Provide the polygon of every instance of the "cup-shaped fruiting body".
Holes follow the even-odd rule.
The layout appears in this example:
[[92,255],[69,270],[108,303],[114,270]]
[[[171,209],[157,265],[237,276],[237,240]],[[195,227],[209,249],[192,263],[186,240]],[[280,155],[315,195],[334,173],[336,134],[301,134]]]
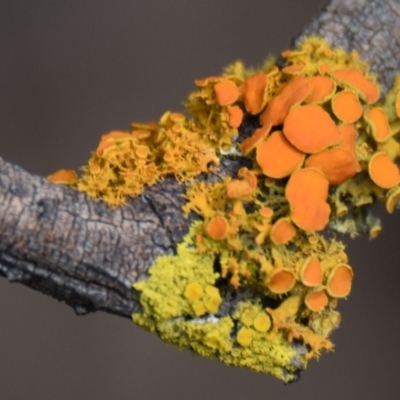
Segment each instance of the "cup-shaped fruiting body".
[[228,112],[229,118],[228,122],[231,127],[234,128],[239,128],[242,122],[243,118],[244,115],[242,110],[239,106],[235,105],[231,107],[228,107]]
[[240,322],[244,325],[248,327],[250,327],[253,325],[254,321],[255,318],[259,311],[257,307],[253,307],[248,306],[250,307],[244,307],[243,311],[241,313],[240,318]]
[[264,278],[264,284],[272,293],[277,294],[284,294],[290,291],[294,286],[296,282],[296,278],[294,273],[291,269],[287,268],[278,268]]
[[273,210],[269,207],[261,207],[259,211],[260,215],[264,218],[266,218],[270,219],[273,215]]
[[103,135],[102,136],[100,142],[96,150],[96,154],[99,158],[100,157],[102,156],[104,151],[109,147],[114,145],[115,141],[113,140],[118,139],[133,139],[132,135],[129,133],[118,131],[112,131],[108,133]]
[[297,75],[304,71],[305,65],[303,64],[293,64],[282,68],[282,72],[289,75]]
[[346,297],[350,293],[351,289],[352,282],[353,276],[353,272],[350,266],[346,264],[338,264],[331,270],[328,276],[327,280],[326,289],[329,295],[336,298],[341,298]]
[[386,204],[385,202],[386,209],[389,213],[393,213],[393,212],[397,205],[400,198],[400,187],[394,187],[394,188],[388,191],[386,197]]
[[302,152],[314,154],[319,152],[339,142],[341,138],[340,132],[330,115],[320,105],[312,104],[292,108],[284,121],[283,132],[290,143]]
[[185,298],[192,302],[199,300],[203,295],[203,289],[201,285],[197,282],[190,282],[186,287],[184,294]]
[[335,95],[331,100],[332,108],[333,112],[339,120],[346,124],[353,123],[361,117],[363,113],[363,109],[358,99],[358,97],[353,91],[349,90],[343,90]]
[[286,117],[291,107],[303,101],[310,92],[310,86],[308,81],[305,77],[297,76],[290,80],[287,84],[283,86],[280,92],[270,101],[260,117],[260,121],[262,125],[272,124],[273,126],[282,124]]
[[255,329],[260,332],[266,332],[270,329],[271,325],[271,320],[269,316],[264,312],[259,312],[254,319],[253,324]]
[[217,103],[221,106],[225,106],[233,104],[237,100],[239,96],[240,92],[237,86],[233,82],[226,79],[224,79],[215,84],[214,89],[216,96]]
[[350,87],[358,92],[365,100],[369,104],[373,104],[378,100],[380,96],[379,89],[375,83],[369,79],[366,78],[361,70],[348,68],[346,69],[342,69],[332,72],[332,76],[337,79],[340,83]]
[[292,174],[285,189],[285,194],[290,206],[292,221],[299,227],[304,230],[309,232],[321,230],[325,228],[329,221],[330,212],[330,208],[326,201],[328,194],[329,182],[320,170],[313,168],[304,168],[296,171]]
[[308,95],[305,99],[305,103],[323,103],[327,101],[332,97],[335,92],[336,88],[335,82],[330,78],[326,76],[321,76],[318,75],[307,78],[310,85],[311,89],[310,93]]
[[294,238],[296,234],[296,230],[291,223],[289,218],[279,218],[273,225],[270,232],[270,238],[273,243],[277,245],[281,245],[286,244]]
[[321,285],[323,281],[323,275],[324,275],[322,267],[319,261],[314,257],[308,257],[304,262],[301,267],[299,275],[300,275],[300,280],[305,286],[310,287],[315,287]]
[[364,112],[364,117],[367,122],[371,128],[371,132],[373,137],[377,143],[381,143],[385,141],[390,137],[391,133],[389,122],[386,114],[381,107],[374,107]]
[[320,291],[312,292],[308,293],[305,298],[305,303],[308,309],[312,311],[319,312],[323,310],[328,304],[329,300],[327,294],[326,296],[325,290],[318,290]]
[[259,72],[253,75],[252,75],[245,80],[243,84],[242,91],[242,95],[246,110],[251,114],[255,115],[261,112],[266,103],[268,94],[267,90],[268,82],[268,78],[266,74],[261,72]]
[[253,330],[248,328],[242,327],[238,332],[236,339],[239,344],[244,347],[246,347],[250,346],[253,340],[254,332]]
[[206,311],[212,314],[216,314],[222,301],[221,297],[217,288],[213,286],[209,285],[207,285],[205,289],[205,295],[203,299],[203,303],[206,309]]
[[295,170],[300,167],[304,160],[304,153],[295,148],[285,137],[281,131],[276,131],[270,135],[267,139],[257,147],[256,156],[257,162],[265,175],[274,178],[282,178],[290,175]]
[[226,218],[222,216],[216,216],[208,222],[206,226],[206,230],[208,234],[212,239],[216,240],[220,240],[224,239],[227,235],[229,227],[229,226],[228,222]]
[[270,132],[272,127],[271,123],[267,124],[266,124],[260,128],[256,129],[252,136],[249,137],[244,140],[239,146],[240,149],[244,155],[248,155],[253,149],[267,137]]
[[338,186],[354,176],[359,170],[359,164],[351,153],[347,150],[341,147],[336,147],[311,155],[306,161],[305,166],[317,168],[321,170],[329,182],[330,185]]
[[253,194],[257,187],[257,177],[254,172],[245,168],[241,168],[238,174],[239,177],[244,179],[235,179],[231,181],[227,184],[227,196],[230,198],[242,198]]
[[375,152],[370,159],[368,166],[368,171],[371,178],[374,183],[378,186],[384,189],[388,189],[393,187],[400,183],[400,177],[399,170],[397,166],[388,156],[385,152]]
[[61,184],[69,184],[74,182],[78,179],[78,175],[77,174],[74,170],[62,169],[61,169],[50,175],[46,178],[52,183]]

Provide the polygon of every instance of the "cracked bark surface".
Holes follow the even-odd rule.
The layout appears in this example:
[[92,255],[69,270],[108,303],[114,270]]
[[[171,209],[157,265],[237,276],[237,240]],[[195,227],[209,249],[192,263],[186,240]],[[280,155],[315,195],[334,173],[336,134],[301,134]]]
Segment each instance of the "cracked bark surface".
[[[157,256],[173,254],[176,245],[188,231],[190,221],[183,216],[181,209],[184,200],[182,196],[185,188],[172,177],[146,190],[145,194],[129,201],[125,206],[114,209],[102,202],[91,199],[83,193],[48,183],[46,179],[31,175],[20,168],[0,159],[0,274],[13,282],[19,282],[67,303],[79,314],[101,310],[129,318],[139,307],[136,294],[132,289],[132,283],[144,277]],[[393,0],[356,0],[351,2],[344,0],[331,0],[325,9],[295,40],[300,40],[304,35],[317,34],[324,36],[332,45],[343,47],[348,50],[357,50],[379,76],[384,91],[389,88],[396,72],[400,70],[400,30],[396,29],[400,22],[400,2]],[[220,173],[234,175],[238,165],[228,162]],[[254,127],[250,123],[241,128],[241,133],[247,136]],[[219,179],[219,174],[208,179]]]

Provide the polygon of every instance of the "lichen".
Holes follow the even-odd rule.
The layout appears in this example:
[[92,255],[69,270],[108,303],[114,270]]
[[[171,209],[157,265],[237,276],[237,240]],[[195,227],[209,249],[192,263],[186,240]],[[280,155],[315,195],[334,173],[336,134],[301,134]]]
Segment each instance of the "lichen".
[[[189,116],[179,113],[166,112],[157,123],[133,124],[128,132],[111,132],[103,136],[80,177],[68,171],[54,174],[49,178],[52,182],[67,184],[113,206],[123,205],[127,197],[140,195],[150,186],[172,174],[181,182],[186,184],[184,215],[194,213],[198,217],[174,255],[158,257],[150,269],[148,278],[134,284],[143,310],[132,317],[135,322],[146,329],[157,332],[163,340],[206,357],[215,357],[229,365],[244,366],[260,372],[267,372],[285,381],[292,381],[309,360],[333,349],[330,334],[339,325],[341,317],[336,308],[339,300],[348,296],[352,288],[353,272],[344,250],[344,245],[331,234],[335,231],[354,236],[367,232],[374,239],[381,231],[380,221],[370,213],[370,205],[382,200],[391,214],[398,205],[400,197],[400,174],[397,165],[400,149],[396,136],[400,131],[400,76],[380,105],[380,89],[376,78],[356,53],[332,48],[321,38],[312,37],[304,40],[296,50],[287,50],[281,54],[287,62],[280,68],[270,60],[258,69],[248,69],[240,61],[228,66],[220,76],[211,76],[195,81],[196,89],[185,102]],[[235,175],[208,180],[203,176],[216,172],[226,158],[245,162]],[[241,128],[249,125],[253,121],[250,134],[243,135]]]
[[[222,298],[215,284],[220,275],[213,270],[214,257],[209,254],[200,254],[195,247],[195,238],[196,227],[200,223],[195,223],[185,241],[178,245],[177,254],[173,256],[160,256],[150,270],[149,279],[134,284],[134,288],[140,292],[140,300],[142,307],[142,312],[133,315],[133,321],[147,330],[157,332],[164,341],[174,344],[182,349],[191,348],[195,353],[208,358],[216,357],[221,361],[234,366],[246,366],[256,371],[270,373],[286,381],[293,379],[296,368],[291,365],[291,360],[296,357],[296,352],[280,333],[272,338],[268,335],[271,325],[271,319],[258,302],[243,301],[239,303],[234,315],[221,315],[220,308]],[[303,364],[307,363],[304,357]]]

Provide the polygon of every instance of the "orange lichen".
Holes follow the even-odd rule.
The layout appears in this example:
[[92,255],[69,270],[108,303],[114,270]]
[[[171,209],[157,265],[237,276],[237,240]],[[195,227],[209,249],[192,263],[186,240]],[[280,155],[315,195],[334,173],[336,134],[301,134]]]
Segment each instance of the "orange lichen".
[[326,73],[330,72],[331,68],[329,65],[325,64],[320,64],[322,65],[319,65],[317,69],[320,74],[323,75],[328,74]]
[[323,173],[314,168],[304,168],[296,171],[292,174],[285,189],[285,194],[290,206],[292,221],[299,227],[304,230],[309,232],[321,230],[325,228],[329,221],[330,212],[330,208],[326,201],[328,194],[329,183]]
[[295,229],[288,218],[279,218],[273,225],[270,232],[270,238],[273,243],[277,245],[281,245],[286,244],[294,238],[296,234],[296,230]]
[[397,205],[400,198],[400,188],[398,187],[396,187],[392,189],[387,193],[386,204],[385,202],[386,209],[389,213],[393,213],[393,212]]
[[73,170],[61,169],[50,175],[46,178],[52,183],[61,184],[69,184],[77,180],[79,178],[78,177],[77,173]]
[[267,125],[272,124],[273,126],[282,124],[286,117],[291,107],[298,104],[306,98],[310,92],[310,86],[307,79],[302,76],[296,76],[290,80],[287,84],[283,86],[280,92],[270,101],[260,117],[260,121],[262,125]]
[[334,96],[331,101],[332,106],[332,110],[338,119],[347,124],[352,123],[358,120],[362,115],[363,109],[359,101],[357,95],[353,91],[347,90],[343,90]]
[[324,290],[320,290],[316,292],[311,292],[306,295],[305,299],[305,303],[308,309],[312,311],[318,312],[323,310],[328,304],[328,298]]
[[304,64],[292,64],[292,65],[284,67],[282,70],[282,72],[283,72],[290,75],[295,75],[300,73],[304,70],[305,66]]
[[277,131],[268,137],[266,141],[262,143],[257,147],[256,156],[257,162],[265,175],[274,178],[282,178],[288,176],[296,169],[300,167],[304,159],[304,153],[303,153],[290,144],[281,131]]
[[237,128],[241,125],[243,118],[243,114],[244,116],[242,109],[238,106],[233,106],[228,108],[229,120],[229,125],[233,128]]
[[287,268],[280,268],[270,273],[272,274],[267,275],[264,281],[265,286],[274,294],[282,294],[286,293],[292,289],[296,282],[295,276],[292,270]]
[[336,87],[335,82],[330,78],[326,76],[321,76],[317,75],[317,76],[308,77],[308,81],[311,88],[309,95],[305,99],[305,103],[322,103],[330,99],[333,95],[335,91]]
[[356,128],[354,124],[341,124],[338,128],[341,135],[341,139],[338,146],[350,152],[353,156],[357,164],[357,172],[361,169],[358,159],[356,149],[357,132]]
[[156,132],[159,128],[159,124],[155,122],[140,123],[134,122],[132,123],[131,124],[132,132],[135,132],[136,130],[145,131]]
[[390,137],[391,133],[389,122],[386,114],[381,107],[374,107],[364,112],[364,117],[367,122],[370,126],[372,135],[377,143],[381,143],[385,141]]
[[206,230],[210,237],[215,240],[221,240],[225,238],[227,234],[229,226],[228,222],[225,217],[220,216],[216,216],[208,222],[206,226]]
[[379,89],[375,83],[371,80],[366,78],[361,70],[357,69],[350,69],[342,69],[332,72],[332,75],[341,83],[349,86],[354,89],[361,94],[368,104],[373,104],[378,100],[380,96]]
[[[216,356],[235,365],[253,365],[255,370],[271,371],[289,381],[288,371],[294,371],[293,356],[304,362],[333,347],[328,337],[340,319],[335,309],[339,298],[347,295],[351,287],[352,274],[343,245],[335,236],[330,234],[331,230],[355,236],[365,230],[373,237],[382,229],[368,206],[377,200],[386,200],[387,211],[392,212],[400,200],[400,182],[396,163],[400,153],[400,147],[396,135],[400,130],[395,110],[398,87],[394,88],[381,107],[388,112],[391,134],[375,134],[367,117],[373,108],[370,104],[379,92],[364,63],[353,53],[331,48],[319,38],[310,38],[301,43],[299,51],[285,52],[286,62],[284,67],[267,62],[257,70],[249,69],[239,62],[227,67],[221,75],[197,80],[195,90],[184,103],[189,114],[166,112],[157,123],[132,124],[130,132],[113,132],[103,137],[80,178],[70,185],[113,206],[124,204],[128,197],[146,195],[146,188],[169,177],[181,183],[185,202],[182,209],[191,226],[184,240],[185,252],[179,251],[175,254],[161,257],[158,281],[145,296],[141,295],[143,314],[135,321],[158,333],[166,340],[208,356]],[[367,176],[368,167],[372,178],[387,186],[386,170],[376,152],[384,153],[395,173],[389,190],[382,190]],[[237,298],[235,310],[220,310],[222,295]],[[296,338],[302,342],[305,354],[297,354],[291,343]],[[267,296],[277,302],[276,307],[264,309]],[[150,314],[156,302],[166,311]],[[153,266],[148,280],[157,277]],[[288,357],[282,362],[281,348]],[[315,232],[329,227],[327,234]],[[138,287],[148,285],[145,278]],[[193,223],[191,212],[198,215]],[[365,118],[359,116],[362,107]]]
[[132,138],[138,139],[140,140],[147,139],[151,136],[152,132],[149,130],[145,130],[135,129],[137,130],[133,130],[131,134],[132,136]]
[[353,272],[350,266],[346,264],[337,264],[331,271],[328,277],[327,282],[326,289],[329,295],[336,298],[341,298],[346,297],[350,293],[353,276]]
[[235,179],[231,181],[227,184],[227,196],[230,198],[240,198],[248,196],[254,193],[257,187],[257,177],[254,172],[245,168],[241,168],[238,173],[238,177],[244,178],[240,180],[239,179]]
[[284,122],[283,130],[284,134],[291,144],[301,151],[312,154],[317,153],[339,142],[341,138],[340,132],[329,114],[319,105],[309,104],[291,109]]
[[308,167],[312,167],[320,169],[328,180],[330,185],[338,186],[356,174],[359,170],[359,164],[353,154],[341,147],[335,147],[310,156],[306,161],[305,166]]
[[271,124],[267,124],[262,127],[257,129],[254,131],[253,135],[245,139],[239,146],[240,149],[244,155],[248,155],[270,132],[272,126]]
[[108,133],[103,135],[102,136],[100,142],[96,150],[96,156],[101,157],[105,149],[113,145],[114,145],[114,139],[127,139],[125,138],[131,139],[132,137],[133,136],[129,133],[117,131],[112,131]]
[[267,100],[267,93],[268,78],[266,74],[259,72],[247,78],[244,82],[242,89],[242,95],[245,105],[246,109],[249,113],[254,115],[260,113],[265,104]]
[[373,182],[378,186],[385,189],[388,189],[393,187],[400,183],[400,177],[399,170],[397,166],[388,156],[385,152],[376,152],[371,158],[368,165],[368,169],[369,175]]
[[271,218],[273,215],[273,210],[269,207],[261,207],[259,211],[260,215],[264,218]]
[[234,103],[238,98],[240,93],[238,88],[232,81],[226,80],[220,80],[214,87],[214,89],[216,96],[217,103],[221,106],[226,106]]
[[313,287],[321,285],[323,280],[323,270],[321,265],[319,261],[314,257],[310,257],[305,260],[300,270],[300,279],[303,284],[308,287]]

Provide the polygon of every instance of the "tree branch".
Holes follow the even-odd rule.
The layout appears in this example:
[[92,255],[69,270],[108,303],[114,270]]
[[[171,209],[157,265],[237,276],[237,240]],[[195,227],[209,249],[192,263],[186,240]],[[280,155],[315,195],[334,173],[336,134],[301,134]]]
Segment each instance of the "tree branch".
[[176,242],[181,240],[187,230],[188,222],[182,215],[181,208],[184,200],[180,196],[184,188],[172,178],[166,179],[163,183],[149,188],[144,196],[131,200],[127,206],[113,209],[103,202],[90,199],[83,193],[58,185],[50,184],[46,179],[31,175],[20,168],[0,159],[0,273],[13,282],[19,282],[65,302],[73,307],[78,314],[100,310],[124,316],[129,318],[138,306],[131,284],[144,276],[156,257],[173,253]]
[[[145,275],[157,256],[173,254],[176,245],[188,231],[190,221],[182,215],[181,207],[184,201],[181,196],[185,188],[171,177],[147,189],[144,195],[129,201],[127,205],[114,209],[102,202],[90,199],[83,193],[48,183],[45,179],[30,175],[18,167],[0,160],[0,273],[12,282],[19,282],[65,302],[73,307],[79,315],[99,310],[127,317],[140,308],[132,284]],[[323,12],[296,40],[312,34],[324,36],[331,44],[359,52],[362,58],[369,62],[383,84],[384,91],[389,88],[400,63],[400,32],[397,28],[400,18],[400,2],[393,0],[358,0],[350,2],[343,0],[332,0]],[[246,136],[255,129],[249,122],[241,126],[241,134]],[[223,172],[233,176],[237,168]]]
[[355,0],[351,1],[341,0],[331,0],[325,9],[294,41],[300,40],[306,36],[317,34],[327,39],[332,46],[343,48],[348,51],[356,50],[364,61],[368,62],[373,72],[377,73],[384,93],[392,86],[395,75],[399,73],[400,57],[400,33],[398,28],[400,21],[400,2],[396,0]]

